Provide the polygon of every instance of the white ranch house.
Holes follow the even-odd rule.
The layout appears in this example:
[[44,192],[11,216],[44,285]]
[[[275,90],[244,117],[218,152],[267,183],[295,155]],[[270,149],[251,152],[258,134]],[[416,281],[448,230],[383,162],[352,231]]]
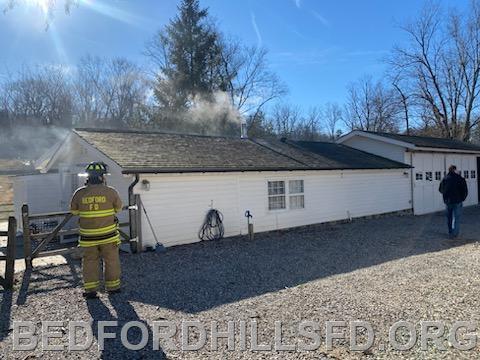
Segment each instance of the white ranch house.
[[[20,206],[27,202],[32,213],[67,210],[71,194],[81,184],[77,175],[91,161],[103,161],[108,164],[111,175],[107,182],[118,190],[124,202],[128,203],[130,187],[132,193],[140,195],[160,242],[167,246],[186,244],[199,241],[197,234],[206,213],[212,206],[224,214],[225,236],[233,236],[247,233],[247,220],[244,215],[247,210],[251,211],[256,232],[273,230],[325,222],[414,209],[417,214],[428,212],[418,203],[436,203],[427,210],[432,211],[440,209],[441,195],[435,190],[437,171],[444,171],[444,167],[431,166],[432,180],[422,185],[421,198],[418,180],[412,180],[412,175],[418,178],[419,166],[424,177],[429,176],[430,168],[426,166],[424,149],[405,141],[389,144],[387,136],[366,134],[355,132],[341,139],[339,143],[278,141],[171,134],[150,132],[89,129],[76,129],[59,145],[37,162],[38,173],[16,177],[14,183],[16,217],[20,216]],[[457,162],[460,169],[469,171],[469,206],[478,203],[476,176],[477,168],[476,163],[480,148],[461,150],[454,148],[442,148],[441,156],[448,156],[447,164]],[[143,246],[155,246],[155,241],[144,214],[142,220]],[[128,214],[123,212],[121,221],[128,220]],[[435,160],[437,153],[428,152]],[[430,184],[433,190],[426,190]]]

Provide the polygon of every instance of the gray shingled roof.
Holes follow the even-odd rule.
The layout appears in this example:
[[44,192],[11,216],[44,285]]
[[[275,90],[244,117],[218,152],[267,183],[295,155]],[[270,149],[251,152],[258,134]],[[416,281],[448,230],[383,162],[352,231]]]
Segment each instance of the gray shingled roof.
[[124,172],[185,172],[271,170],[287,170],[306,169],[305,165],[295,160],[284,156],[280,156],[271,150],[261,146],[250,140],[227,137],[217,137],[194,135],[172,134],[155,132],[78,129],[74,131],[90,144],[99,150],[121,166]]
[[419,147],[435,148],[446,149],[452,149],[472,151],[480,151],[480,146],[473,144],[468,143],[457,140],[441,138],[421,136],[406,135],[400,134],[385,133],[379,132],[367,132],[369,133],[409,143]]
[[341,169],[374,169],[397,168],[409,168],[409,165],[398,162],[372,154],[343,145],[329,142],[309,141],[286,141],[291,145],[298,147],[310,153],[314,154],[317,162],[326,162],[331,167]]
[[74,129],[75,133],[95,148],[117,163],[122,169],[124,173],[151,173],[249,171],[309,170],[362,169],[404,168],[409,166],[355,150],[342,145],[332,144],[324,145],[325,149],[330,149],[324,154],[304,149],[294,143],[286,142],[195,135],[173,134],[156,132],[95,129]]

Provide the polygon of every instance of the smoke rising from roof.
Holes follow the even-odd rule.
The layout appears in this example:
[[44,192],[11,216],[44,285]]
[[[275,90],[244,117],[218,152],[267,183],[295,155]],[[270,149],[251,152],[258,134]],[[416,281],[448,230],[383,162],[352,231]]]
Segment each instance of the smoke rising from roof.
[[35,160],[41,156],[46,151],[50,148],[57,142],[63,139],[68,133],[68,129],[51,126],[33,126],[21,125],[7,130],[3,129],[0,133],[0,159],[10,159]]
[[218,91],[210,95],[197,94],[189,98],[187,102],[187,109],[158,109],[150,126],[156,130],[178,133],[198,134],[205,135],[240,136],[240,127],[242,116],[233,104],[227,92]]
[[[196,133],[206,135],[217,135],[240,136],[241,115],[233,105],[227,93],[219,91],[208,97],[199,95],[194,96],[191,100],[189,109],[183,112],[178,112],[174,115],[170,115],[168,121],[163,121],[156,125],[155,128],[178,133]],[[17,125],[0,132],[0,159],[7,159],[36,160],[55,144],[67,136],[69,129],[54,126],[26,125]],[[99,124],[99,128],[104,127],[104,124]],[[118,127],[125,128],[122,123]]]
[[215,92],[208,100],[201,96],[196,96],[192,101],[192,105],[185,115],[186,121],[191,123],[195,129],[195,126],[202,134],[209,135],[234,135],[239,131],[241,119],[241,116],[237,109],[233,106],[227,93],[218,91],[219,92]]

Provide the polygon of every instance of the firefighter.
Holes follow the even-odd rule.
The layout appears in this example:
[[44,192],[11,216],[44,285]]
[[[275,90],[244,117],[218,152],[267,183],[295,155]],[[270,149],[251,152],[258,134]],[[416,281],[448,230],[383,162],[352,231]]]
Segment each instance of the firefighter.
[[119,250],[120,238],[118,230],[118,221],[115,215],[123,208],[118,192],[113,188],[106,185],[105,177],[107,173],[107,165],[101,162],[92,162],[86,168],[86,172],[87,180],[85,186],[78,189],[74,194],[71,201],[71,213],[79,216],[79,246],[83,248],[83,258],[82,263],[84,287],[84,297],[88,299],[97,298],[97,292],[100,286],[99,261],[103,258],[105,287],[107,293],[115,293],[120,292],[120,277],[121,271],[120,267]]

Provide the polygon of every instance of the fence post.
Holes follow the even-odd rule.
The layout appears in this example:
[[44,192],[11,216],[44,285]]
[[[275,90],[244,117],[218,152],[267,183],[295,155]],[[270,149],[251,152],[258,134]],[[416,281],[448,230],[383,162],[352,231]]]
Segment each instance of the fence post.
[[142,252],[143,250],[142,233],[142,215],[143,207],[140,194],[135,194],[135,203],[137,206],[136,216],[135,223],[135,228],[136,226],[135,232],[137,239],[137,252]]
[[14,279],[15,255],[16,245],[16,235],[17,225],[15,217],[9,217],[8,224],[8,235],[6,255],[5,280],[5,289],[13,289]]
[[29,218],[29,208],[27,204],[23,204],[22,209],[22,216],[23,238],[23,245],[24,251],[25,265],[27,269],[32,268],[32,260],[31,253],[32,253],[31,246],[30,229]]

